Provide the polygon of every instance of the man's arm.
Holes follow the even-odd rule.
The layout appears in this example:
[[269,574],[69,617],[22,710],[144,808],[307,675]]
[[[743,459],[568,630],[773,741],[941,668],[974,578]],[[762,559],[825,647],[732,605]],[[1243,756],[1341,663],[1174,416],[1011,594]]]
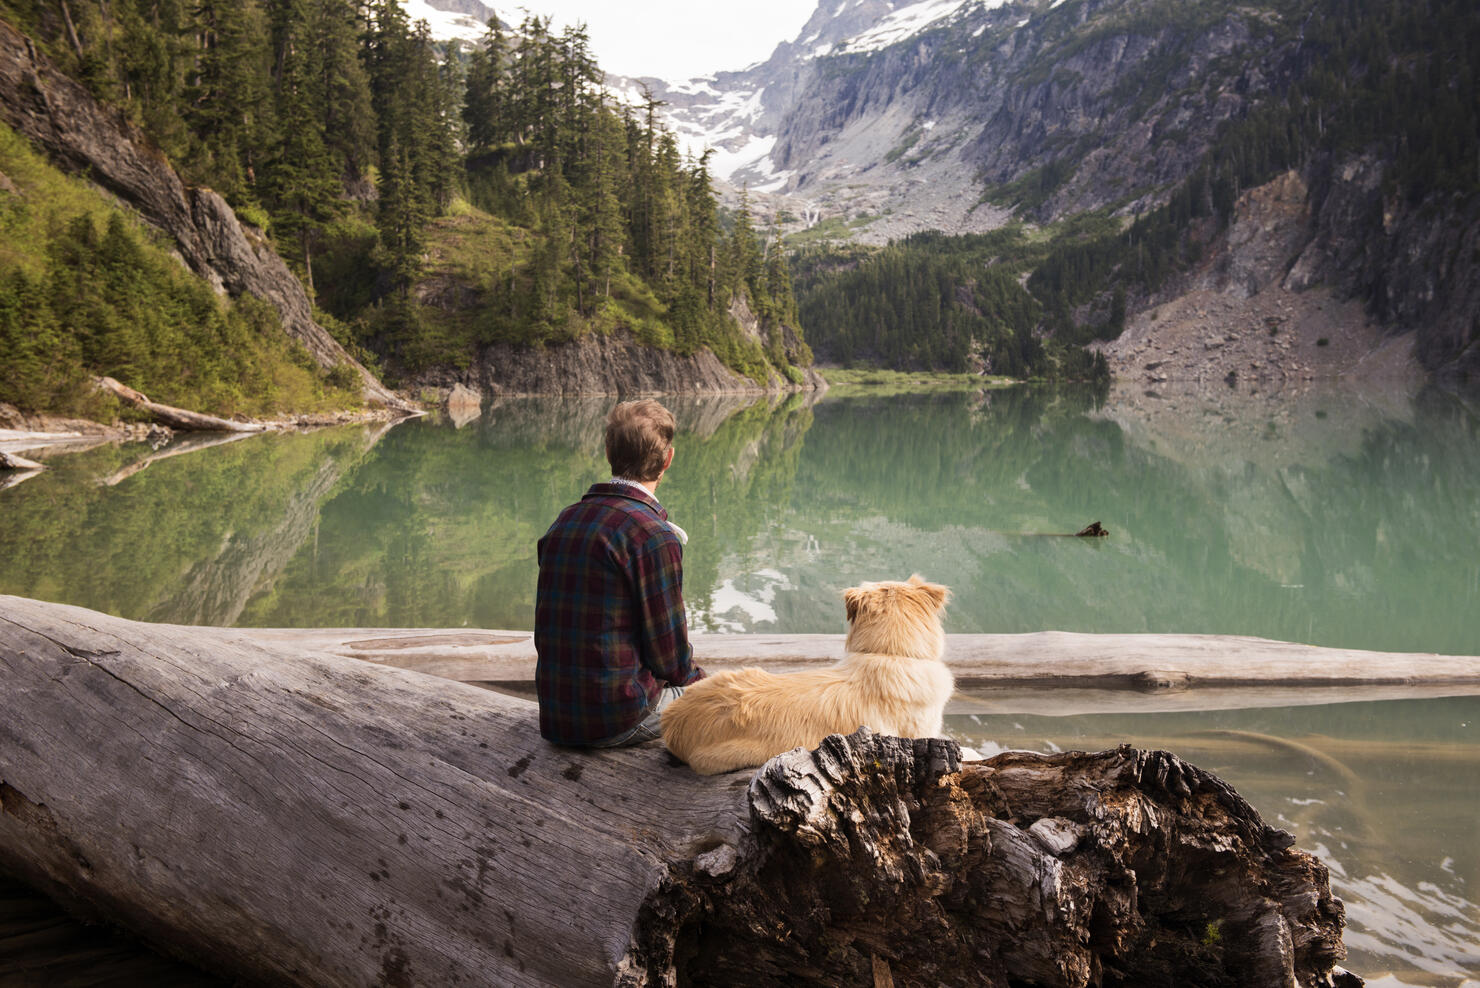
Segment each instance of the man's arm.
[[682,548],[676,537],[665,533],[651,537],[636,558],[634,579],[640,625],[638,639],[642,661],[656,678],[670,685],[683,686],[704,677],[704,671],[693,663],[682,593]]

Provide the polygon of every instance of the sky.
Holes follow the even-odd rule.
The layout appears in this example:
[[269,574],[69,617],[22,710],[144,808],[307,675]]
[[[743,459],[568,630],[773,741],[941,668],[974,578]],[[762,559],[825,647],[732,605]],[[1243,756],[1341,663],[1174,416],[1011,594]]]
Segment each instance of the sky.
[[[681,80],[725,70],[735,70],[766,59],[777,44],[794,38],[815,9],[815,0],[745,0],[737,4],[698,0],[527,0],[522,7],[532,13],[552,17],[556,28],[585,21],[593,52],[602,68],[612,74]],[[493,5],[504,18],[522,19],[524,11],[506,1],[495,0]]]

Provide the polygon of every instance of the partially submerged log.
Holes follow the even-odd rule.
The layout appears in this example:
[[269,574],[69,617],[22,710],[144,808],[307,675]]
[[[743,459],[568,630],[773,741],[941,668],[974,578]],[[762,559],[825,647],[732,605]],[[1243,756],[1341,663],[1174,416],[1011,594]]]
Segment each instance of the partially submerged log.
[[258,423],[244,423],[162,404],[150,400],[143,394],[122,384],[113,378],[105,376],[97,379],[97,387],[113,394],[128,404],[149,414],[155,421],[175,429],[186,431],[222,431],[247,433],[265,431],[266,426]]
[[955,743],[853,734],[775,758],[758,772],[700,778],[656,747],[596,752],[556,748],[539,740],[533,704],[422,675],[183,627],[134,623],[73,607],[0,596],[0,864],[82,914],[110,920],[206,968],[251,981],[317,984],[660,985],[1206,985],[1360,985],[1338,971],[1343,913],[1321,864],[1263,821],[1227,784],[1165,752],[1013,753],[962,766]]
[[[948,634],[944,659],[960,688],[1021,686],[1136,690],[1147,694],[1249,686],[1333,689],[1346,686],[1452,684],[1462,693],[1480,689],[1480,657],[1330,648],[1243,636],[1171,634],[1095,634],[1051,631],[1020,634]],[[325,652],[469,682],[515,685],[533,682],[535,652],[530,632],[469,629],[259,629],[201,629],[201,633],[286,647]],[[696,634],[691,637],[696,659],[707,671],[760,665],[773,672],[799,671],[833,664],[843,657],[842,634]]]
[[28,459],[17,454],[0,450],[0,470],[11,471],[38,471],[44,469],[43,464]]

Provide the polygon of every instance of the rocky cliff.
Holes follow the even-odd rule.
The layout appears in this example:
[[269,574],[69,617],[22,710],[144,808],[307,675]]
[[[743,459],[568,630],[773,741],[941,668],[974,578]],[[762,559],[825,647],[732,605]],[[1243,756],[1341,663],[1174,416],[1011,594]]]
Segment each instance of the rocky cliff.
[[1413,384],[1422,372],[1445,384],[1480,378],[1480,241],[1480,204],[1441,194],[1415,205],[1384,191],[1382,159],[1370,153],[1315,156],[1302,171],[1291,171],[1238,197],[1229,226],[1207,243],[1203,261],[1142,301],[1122,336],[1103,348],[1117,376],[1160,382],[1193,382],[1217,390],[1242,382],[1265,388],[1339,376],[1366,381]]
[[390,390],[351,357],[313,317],[312,306],[301,283],[262,237],[239,222],[229,205],[209,188],[187,188],[168,161],[131,125],[97,103],[85,88],[59,71],[26,37],[0,20],[0,119],[29,139],[67,171],[83,174],[115,195],[172,240],[185,264],[219,290],[234,297],[249,293],[271,304],[278,312],[284,332],[304,346],[321,368],[351,365],[361,377],[365,400],[394,409],[410,410],[413,406]]
[[643,345],[630,332],[619,330],[609,334],[591,333],[571,342],[538,347],[497,344],[483,348],[471,366],[463,371],[440,370],[425,373],[410,380],[413,389],[447,390],[459,383],[491,396],[526,395],[614,395],[669,394],[717,395],[825,388],[825,381],[814,371],[808,368],[800,385],[773,376],[765,386],[730,371],[708,348],[686,355]]

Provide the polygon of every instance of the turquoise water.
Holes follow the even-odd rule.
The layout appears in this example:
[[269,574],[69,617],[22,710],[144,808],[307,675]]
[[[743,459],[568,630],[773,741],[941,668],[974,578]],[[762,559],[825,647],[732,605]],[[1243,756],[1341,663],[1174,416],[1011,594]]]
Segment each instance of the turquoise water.
[[[1443,393],[1378,405],[1342,392],[1224,403],[1022,389],[996,392],[760,402],[672,400],[682,426],[674,467],[658,494],[692,539],[686,551],[686,596],[695,629],[824,633],[842,630],[841,590],[860,581],[923,574],[954,589],[947,627],[952,632],[1091,631],[1239,633],[1334,646],[1475,654],[1480,648],[1480,427],[1472,410]],[[139,444],[51,458],[52,469],[0,494],[0,591],[76,603],[130,617],[193,623],[322,626],[473,626],[527,630],[533,617],[534,543],[558,510],[606,475],[599,437],[607,399],[528,399],[502,403],[463,428],[431,420],[260,437],[157,461],[130,474],[152,451]],[[1047,537],[1097,520],[1112,533],[1098,540]]]

